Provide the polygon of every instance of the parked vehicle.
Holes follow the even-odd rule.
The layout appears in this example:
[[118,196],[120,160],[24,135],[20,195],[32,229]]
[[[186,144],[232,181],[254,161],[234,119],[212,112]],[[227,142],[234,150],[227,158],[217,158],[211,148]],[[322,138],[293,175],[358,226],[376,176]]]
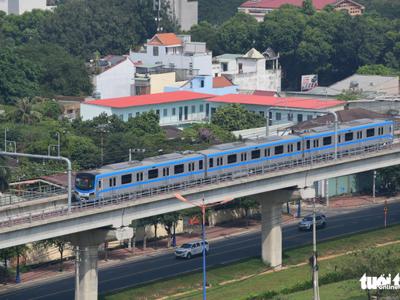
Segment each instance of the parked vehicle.
[[[304,217],[302,221],[298,223],[298,229],[301,230],[312,230],[313,226],[313,215],[309,215],[309,216]],[[316,216],[316,228],[323,228],[325,227],[327,223],[326,216],[322,214],[317,213]]]
[[[197,255],[201,255],[203,250],[202,243],[203,245],[202,241],[193,241],[195,242],[186,243],[175,249],[175,257],[178,258],[185,258],[190,259],[195,256]],[[209,250],[209,244],[206,240],[205,242],[205,246],[206,254],[208,254]]]

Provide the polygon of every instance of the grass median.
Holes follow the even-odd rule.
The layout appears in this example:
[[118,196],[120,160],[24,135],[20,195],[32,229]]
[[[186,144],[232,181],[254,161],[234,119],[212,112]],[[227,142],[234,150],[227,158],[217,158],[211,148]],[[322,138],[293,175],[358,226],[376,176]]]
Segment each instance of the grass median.
[[[247,299],[249,295],[271,291],[279,292],[287,288],[294,287],[293,292],[296,290],[296,286],[310,279],[310,266],[304,265],[290,268],[279,272],[267,273],[268,269],[258,257],[226,265],[209,268],[207,274],[210,286],[208,290],[208,299]],[[200,269],[196,273],[191,273],[125,290],[118,293],[105,295],[101,299],[108,300],[149,299],[200,299],[202,277]],[[319,243],[318,248],[320,257],[334,256],[341,255],[350,251],[374,247],[387,243],[400,241],[400,225],[382,229],[351,235]],[[307,262],[311,252],[311,246],[305,246],[284,251],[284,265],[291,266],[301,263]],[[339,264],[347,264],[348,255],[330,259],[325,261],[321,261],[321,276],[335,270]],[[393,245],[388,247],[397,247]]]

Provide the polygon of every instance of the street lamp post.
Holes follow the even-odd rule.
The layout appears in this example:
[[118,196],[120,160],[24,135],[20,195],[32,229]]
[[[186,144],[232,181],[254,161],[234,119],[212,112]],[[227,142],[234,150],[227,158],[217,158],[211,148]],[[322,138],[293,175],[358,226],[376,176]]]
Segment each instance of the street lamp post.
[[175,197],[179,200],[186,203],[200,208],[202,213],[202,257],[203,279],[203,300],[206,300],[206,284],[207,280],[206,275],[206,250],[205,243],[206,239],[205,228],[205,217],[206,209],[215,206],[227,203],[228,202],[233,200],[233,198],[231,198],[225,199],[219,202],[206,205],[205,202],[204,195],[201,203],[197,203],[191,202],[185,198],[181,195],[177,193]]

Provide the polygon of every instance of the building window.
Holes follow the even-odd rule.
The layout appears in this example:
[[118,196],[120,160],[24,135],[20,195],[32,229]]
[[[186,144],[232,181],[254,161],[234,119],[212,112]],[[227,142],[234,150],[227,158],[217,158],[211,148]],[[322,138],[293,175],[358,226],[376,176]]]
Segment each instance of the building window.
[[193,105],[191,107],[191,113],[195,113],[196,111],[196,107],[197,106]]
[[132,118],[132,113],[129,113],[128,115],[128,119]]
[[204,106],[205,105],[201,104],[200,103],[199,110],[201,113],[204,112]]
[[136,112],[136,116],[139,116],[140,114],[140,112]]
[[221,63],[222,71],[224,72],[228,71],[228,64],[226,63]]
[[281,120],[281,113],[280,112],[276,112],[276,119],[277,121]]
[[210,106],[208,102],[206,105],[206,115],[208,118],[209,114],[209,110]]
[[174,108],[176,107],[172,108],[172,116],[175,116],[176,114],[176,108]]
[[158,108],[156,111],[156,115],[159,116],[160,116],[160,110]]
[[243,73],[243,64],[241,63],[238,64],[239,73]]
[[120,114],[119,117],[122,121],[123,119],[124,121],[123,114]]
[[153,46],[153,56],[158,56],[159,54],[159,48],[157,46]]
[[312,115],[307,115],[307,120],[312,120]]
[[259,111],[259,113],[263,118],[264,116],[264,111]]
[[203,88],[204,88],[204,80],[201,80],[200,83],[200,87]]
[[288,121],[293,121],[293,113],[288,113]]
[[303,120],[303,115],[302,114],[298,114],[297,116],[297,120],[298,122],[302,122]]
[[166,117],[168,116],[168,111],[165,107],[165,109],[163,109],[163,116]]

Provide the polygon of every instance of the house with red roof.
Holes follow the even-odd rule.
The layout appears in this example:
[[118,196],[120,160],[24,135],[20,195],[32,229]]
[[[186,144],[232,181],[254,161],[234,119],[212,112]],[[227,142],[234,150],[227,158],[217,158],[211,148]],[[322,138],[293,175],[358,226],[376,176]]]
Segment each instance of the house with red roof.
[[[302,8],[303,0],[249,0],[239,5],[238,11],[254,16],[259,22],[263,21],[265,15],[274,10],[279,8],[283,5],[288,4]],[[365,8],[364,6],[352,0],[313,0],[313,5],[317,11],[324,9],[326,6],[331,5],[333,6],[335,10],[343,10],[347,11],[351,15],[359,15],[363,13]]]
[[160,117],[160,125],[174,125],[198,122],[203,121],[209,117],[209,103],[206,103],[205,100],[215,96],[209,94],[199,93],[188,91],[177,91],[173,92],[169,92],[135,96],[106,99],[90,100],[81,103],[80,113],[83,120],[90,120],[103,113],[110,115],[115,115],[126,122],[129,118],[137,116],[145,112],[153,111]]
[[239,104],[243,106],[248,110],[265,117],[267,110],[269,114],[268,116],[271,125],[286,123],[297,123],[306,120],[310,120],[325,114],[324,112],[340,110],[344,109],[346,101],[334,100],[309,99],[290,97],[281,97],[244,94],[228,94],[207,99],[207,102],[210,103],[210,115],[212,115],[218,108],[227,104]]
[[145,112],[153,111],[160,117],[160,125],[180,125],[199,122],[209,121],[217,109],[228,104],[239,104],[244,106],[248,110],[263,116],[269,110],[269,117],[271,124],[277,124],[291,122],[295,123],[312,119],[323,114],[325,110],[334,111],[343,109],[345,102],[337,100],[306,99],[290,97],[283,98],[271,96],[260,96],[248,94],[228,94],[219,96],[208,94],[182,90],[180,91],[168,92],[146,95],[94,100],[89,100],[81,103],[80,113],[83,120],[90,120],[103,113],[110,115],[115,115],[125,121],[132,117],[137,116]]
[[130,53],[130,58],[135,64],[154,65],[158,65],[163,68],[175,70],[182,72],[186,71],[188,75],[212,75],[212,56],[211,52],[207,50],[205,42],[191,42],[191,35],[177,35],[173,33],[157,33],[143,45],[138,52],[132,51]]

